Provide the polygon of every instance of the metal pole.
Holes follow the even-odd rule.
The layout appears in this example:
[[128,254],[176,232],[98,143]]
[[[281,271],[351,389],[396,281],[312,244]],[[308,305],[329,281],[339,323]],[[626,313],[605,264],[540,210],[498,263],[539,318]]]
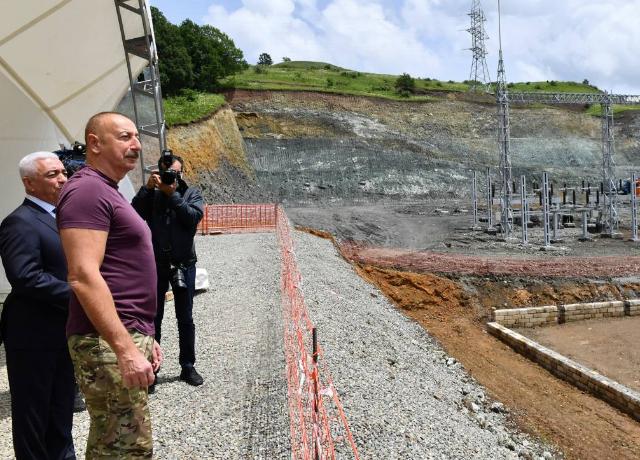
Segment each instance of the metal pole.
[[493,226],[492,203],[492,188],[490,172],[490,168],[487,167],[486,175],[487,179],[487,201],[488,223],[488,230],[495,230]]
[[528,218],[527,207],[526,182],[526,178],[523,174],[521,177],[521,214],[522,236],[522,244],[524,245],[528,244],[528,230],[527,226]]
[[542,192],[543,200],[543,208],[544,240],[544,244],[545,248],[550,248],[549,222],[549,190],[548,173],[544,171],[542,180],[543,182],[543,188]]
[[473,211],[473,222],[472,229],[477,231],[478,227],[478,214],[477,191],[477,174],[474,170],[473,175],[472,191]]
[[636,175],[634,172],[632,175],[630,187],[631,199],[632,216],[631,221],[632,235],[631,240],[635,242],[638,241],[638,233],[637,208],[636,185]]
[[586,210],[582,210],[582,236],[581,240],[583,241],[587,241],[589,239],[588,235],[587,224],[588,216],[587,218],[588,211]]

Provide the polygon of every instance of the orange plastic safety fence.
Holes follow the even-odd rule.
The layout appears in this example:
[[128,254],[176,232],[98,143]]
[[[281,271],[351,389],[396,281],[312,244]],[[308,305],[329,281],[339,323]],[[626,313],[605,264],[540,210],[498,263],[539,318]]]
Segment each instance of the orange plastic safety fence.
[[278,207],[276,230],[280,244],[282,260],[282,272],[281,281],[285,328],[284,334],[289,400],[292,458],[304,460],[335,460],[338,453],[341,458],[349,458],[359,459],[358,452],[339,398],[326,364],[322,348],[315,339],[316,346],[314,354],[314,338],[315,328],[308,315],[301,289],[301,278],[293,248],[288,219],[282,208]]
[[203,217],[198,226],[198,230],[201,234],[224,233],[259,232],[271,232],[275,230],[276,216],[276,204],[241,204],[239,205],[205,205]]
[[205,205],[203,218],[197,229],[201,234],[276,231],[280,246],[282,262],[281,275],[282,302],[283,306],[285,354],[288,391],[292,460],[334,460],[338,457],[359,460],[359,455],[342,406],[324,358],[324,352],[316,339],[314,352],[314,326],[309,318],[301,289],[301,278],[293,248],[289,221],[283,209],[275,204],[245,204],[241,205]]

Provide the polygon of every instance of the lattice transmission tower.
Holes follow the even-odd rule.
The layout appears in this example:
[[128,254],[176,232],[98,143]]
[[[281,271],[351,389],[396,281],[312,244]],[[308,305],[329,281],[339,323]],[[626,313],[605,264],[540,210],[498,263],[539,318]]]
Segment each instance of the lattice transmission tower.
[[501,200],[501,230],[506,240],[511,234],[512,216],[512,191],[511,187],[512,181],[512,171],[510,153],[510,131],[509,108],[509,99],[504,64],[501,42],[501,36],[500,1],[498,0],[499,36],[499,54],[496,89],[497,114],[498,122],[498,138],[500,158]]
[[471,21],[470,28],[466,30],[471,34],[472,42],[471,50],[473,55],[469,81],[472,81],[469,91],[476,91],[479,89],[489,89],[490,77],[486,60],[487,53],[485,43],[488,38],[486,33],[484,24],[486,20],[481,4],[480,0],[473,0],[471,10],[469,14]]

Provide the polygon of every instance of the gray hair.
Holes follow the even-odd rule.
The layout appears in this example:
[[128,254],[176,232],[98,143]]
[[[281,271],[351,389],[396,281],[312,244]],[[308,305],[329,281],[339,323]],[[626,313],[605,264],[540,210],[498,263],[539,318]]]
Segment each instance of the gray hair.
[[38,152],[30,153],[21,159],[18,166],[19,172],[21,178],[26,177],[30,177],[34,176],[37,172],[36,161],[49,158],[59,159],[57,155],[51,152],[40,151]]

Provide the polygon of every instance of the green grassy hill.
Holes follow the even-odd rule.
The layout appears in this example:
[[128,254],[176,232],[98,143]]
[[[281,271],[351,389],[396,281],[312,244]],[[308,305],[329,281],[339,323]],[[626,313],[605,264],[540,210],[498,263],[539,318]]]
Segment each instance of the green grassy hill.
[[[375,96],[396,99],[408,99],[395,92],[395,83],[398,76],[360,72],[339,67],[328,63],[307,61],[290,61],[268,66],[251,66],[245,71],[223,81],[224,86],[243,89],[274,90],[280,89],[295,90],[304,90]],[[512,91],[579,92],[600,92],[597,87],[582,83],[549,81],[537,82],[510,83],[508,88]],[[407,98],[413,100],[428,99],[427,93],[435,91],[448,91],[461,92],[468,91],[471,82],[467,81],[463,82],[445,81],[429,78],[421,78],[414,76],[416,85],[414,93]]]
[[[399,94],[394,88],[398,75],[366,73],[343,68],[328,63],[308,61],[288,61],[269,66],[251,66],[243,72],[227,78],[221,82],[222,88],[227,89],[308,91],[336,93],[349,95],[378,97],[395,100],[430,101],[440,99],[440,94],[450,92],[468,92],[471,82],[440,81],[436,79],[415,77],[415,90],[410,93]],[[201,118],[215,111],[225,102],[220,95],[203,94],[188,90],[185,95],[165,99],[165,114],[168,125],[187,123]],[[556,81],[524,82],[507,84],[509,91],[520,92],[547,92],[590,93],[601,92],[597,87],[585,83]],[[600,115],[599,106],[593,106],[587,109],[589,114]],[[615,106],[614,113],[639,108]]]

